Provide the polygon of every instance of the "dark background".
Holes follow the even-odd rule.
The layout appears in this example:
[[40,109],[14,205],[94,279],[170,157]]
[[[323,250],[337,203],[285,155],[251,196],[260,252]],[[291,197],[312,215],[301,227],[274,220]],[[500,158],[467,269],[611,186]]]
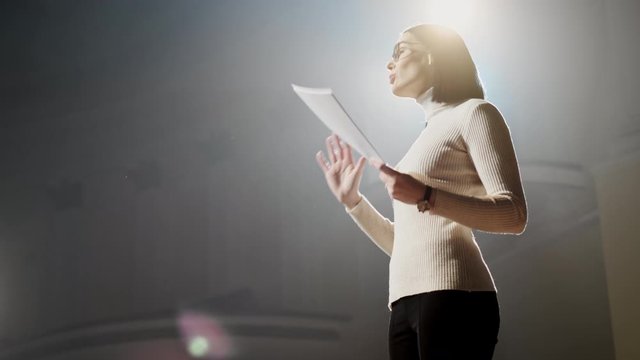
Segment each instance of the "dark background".
[[[290,84],[331,87],[391,165],[399,160],[421,129],[422,111],[412,100],[395,98],[389,91],[385,66],[400,31],[418,22],[447,20],[466,40],[492,102],[500,108],[510,127],[521,169],[530,215],[527,231],[521,236],[475,233],[500,291],[502,325],[495,359],[614,359],[614,347],[595,171],[627,154],[638,154],[640,114],[637,109],[640,50],[637,40],[640,7],[635,1],[490,1],[444,5],[433,1],[190,1],[7,1],[0,3],[0,358],[157,358],[178,359],[186,356],[173,321],[183,309],[197,309],[226,325],[239,350],[235,358],[386,359],[388,258],[354,224],[328,190],[314,158],[329,132],[292,92]],[[392,218],[390,203],[374,169],[366,168],[361,190],[383,214]]]

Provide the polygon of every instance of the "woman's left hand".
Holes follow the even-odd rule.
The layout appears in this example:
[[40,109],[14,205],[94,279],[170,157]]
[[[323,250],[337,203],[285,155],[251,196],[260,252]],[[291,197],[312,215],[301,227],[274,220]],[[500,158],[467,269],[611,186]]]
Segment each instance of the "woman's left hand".
[[423,199],[426,185],[418,180],[407,174],[399,172],[385,164],[374,160],[369,162],[380,171],[379,177],[384,183],[390,198],[412,205],[417,203]]

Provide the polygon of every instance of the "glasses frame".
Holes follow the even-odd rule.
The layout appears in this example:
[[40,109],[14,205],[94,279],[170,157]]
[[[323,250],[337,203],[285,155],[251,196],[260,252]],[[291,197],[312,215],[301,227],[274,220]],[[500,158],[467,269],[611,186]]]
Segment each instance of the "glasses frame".
[[402,41],[395,44],[391,58],[396,63],[402,58],[407,57],[405,56],[401,57],[399,53],[401,44],[402,45],[418,45],[422,47],[421,49],[417,49],[410,47],[409,46],[409,50],[412,52],[417,51],[428,52],[428,49],[424,48],[424,47],[421,43],[417,42],[412,42]]

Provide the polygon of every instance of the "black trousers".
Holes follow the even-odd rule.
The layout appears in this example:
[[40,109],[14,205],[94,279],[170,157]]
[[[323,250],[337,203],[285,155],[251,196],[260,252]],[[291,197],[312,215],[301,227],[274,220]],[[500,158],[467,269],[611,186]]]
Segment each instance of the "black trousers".
[[488,360],[492,358],[498,335],[500,322],[499,306],[496,293],[487,291],[441,290],[403,297],[393,302],[389,325],[389,354],[391,360],[460,360],[465,359]]

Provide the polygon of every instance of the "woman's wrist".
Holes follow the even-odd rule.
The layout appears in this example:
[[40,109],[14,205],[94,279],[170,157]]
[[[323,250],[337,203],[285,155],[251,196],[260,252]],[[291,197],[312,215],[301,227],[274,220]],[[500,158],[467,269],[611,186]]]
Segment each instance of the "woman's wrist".
[[429,205],[433,208],[435,204],[436,193],[437,189],[432,187],[432,189],[429,197],[428,200]]
[[358,193],[356,197],[352,200],[350,200],[343,202],[344,206],[348,208],[349,210],[351,209],[358,205],[362,199],[362,195]]

